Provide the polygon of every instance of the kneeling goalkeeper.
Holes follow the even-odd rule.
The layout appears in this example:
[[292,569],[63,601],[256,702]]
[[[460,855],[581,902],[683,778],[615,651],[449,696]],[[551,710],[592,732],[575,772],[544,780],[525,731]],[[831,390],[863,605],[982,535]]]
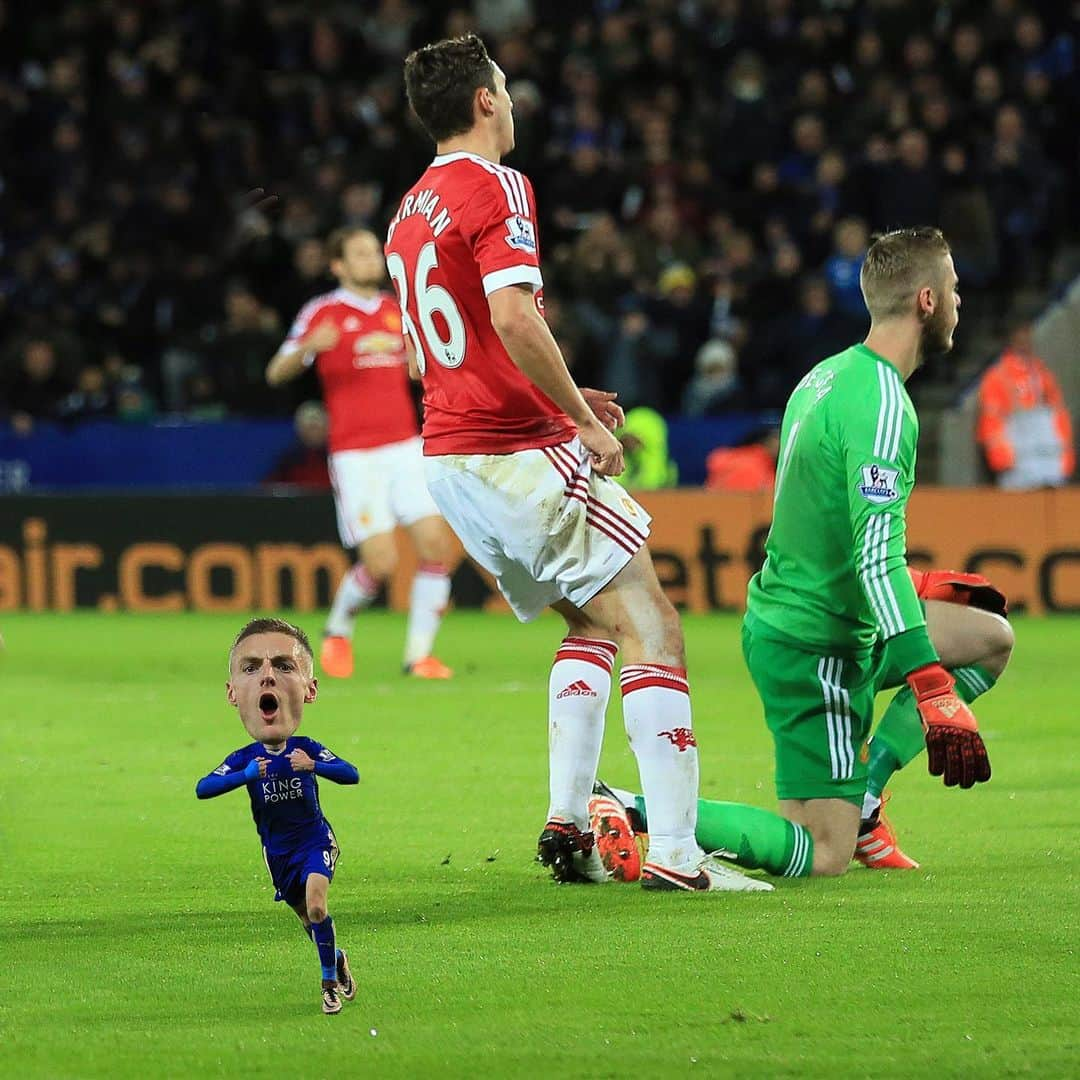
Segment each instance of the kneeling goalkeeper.
[[922,722],[930,773],[964,789],[991,778],[990,761],[965,699],[984,687],[966,674],[958,681],[942,666],[927,631],[925,614],[906,564],[906,504],[914,484],[918,420],[904,384],[928,354],[949,352],[960,306],[957,276],[946,239],[936,228],[891,231],[875,240],[864,261],[860,282],[872,323],[866,341],[820,363],[800,381],[787,406],[783,422],[773,518],[763,568],[750,582],[743,634],[744,655],[776,746],[776,786],[782,816],[805,829],[803,861],[811,874],[843,874],[852,857],[864,812],[868,774],[859,752],[871,729],[875,692],[899,676],[907,685],[900,693]]
[[[1005,599],[981,580],[965,575],[909,573],[906,563],[906,505],[914,483],[918,420],[904,384],[927,354],[949,352],[959,314],[958,282],[948,244],[936,228],[893,231],[875,240],[864,261],[860,282],[872,322],[866,341],[820,363],[797,384],[784,413],[772,521],[763,568],[750,581],[743,631],[743,652],[776,746],[776,786],[781,815],[723,802],[698,811],[699,842],[723,850],[743,866],[758,866],[786,876],[840,875],[855,857],[868,866],[915,866],[898,848],[880,813],[885,780],[914,756],[925,739],[930,773],[965,789],[991,778],[990,761],[967,702],[989,689],[1008,661],[1013,634],[1002,616]],[[877,691],[901,685],[864,757]],[[596,832],[632,861],[633,851],[601,821]],[[991,648],[970,648],[964,639],[980,637],[978,620],[988,625]],[[619,799],[600,799],[597,814],[619,819]],[[932,608],[941,654],[928,634],[926,610]],[[974,620],[950,603],[972,604]]]

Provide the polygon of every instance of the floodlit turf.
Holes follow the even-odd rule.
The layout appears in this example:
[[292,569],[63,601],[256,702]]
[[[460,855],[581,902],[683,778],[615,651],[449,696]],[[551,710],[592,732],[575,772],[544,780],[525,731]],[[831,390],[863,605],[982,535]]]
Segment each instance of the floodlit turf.
[[[5,615],[7,651],[0,661],[4,777],[0,807],[0,1074],[19,1078],[83,1076],[589,1076],[668,1075],[802,1077],[1077,1075],[1076,668],[1080,621],[1020,621],[1014,667],[978,708],[993,761],[994,780],[976,792],[947,791],[917,762],[894,783],[893,820],[922,871],[879,873],[855,869],[843,880],[779,883],[775,894],[692,896],[648,895],[635,886],[556,887],[531,860],[546,805],[545,673],[560,631],[554,618],[523,628],[507,617],[455,614],[445,624],[441,654],[459,673],[445,685],[408,682],[396,672],[403,620],[383,613],[361,618],[357,677],[345,683],[326,680],[302,730],[360,766],[360,787],[319,786],[343,850],[329,904],[361,990],[337,1018],[320,1014],[317,956],[289,910],[274,903],[243,791],[197,803],[194,782],[247,738],[223,695],[225,648],[240,620],[230,616]],[[686,620],[704,794],[773,806],[770,746],[738,650],[738,620],[728,616]],[[615,702],[601,772],[614,784],[635,784]]]

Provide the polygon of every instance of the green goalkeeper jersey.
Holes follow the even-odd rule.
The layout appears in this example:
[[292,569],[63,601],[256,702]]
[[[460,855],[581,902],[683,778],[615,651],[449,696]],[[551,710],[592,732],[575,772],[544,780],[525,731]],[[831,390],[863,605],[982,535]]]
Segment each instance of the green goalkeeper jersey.
[[891,659],[905,673],[938,659],[927,635],[924,614],[906,567],[905,509],[914,481],[919,420],[896,367],[861,343],[819,363],[797,384],[783,417],[772,523],[763,568],[751,579],[746,610],[773,630],[816,651],[848,656],[866,652],[879,639],[887,644]]

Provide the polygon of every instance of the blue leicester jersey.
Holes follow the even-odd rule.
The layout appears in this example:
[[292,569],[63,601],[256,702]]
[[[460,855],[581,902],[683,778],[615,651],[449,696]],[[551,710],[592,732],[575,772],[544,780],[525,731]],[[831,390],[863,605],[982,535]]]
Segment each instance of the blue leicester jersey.
[[316,772],[293,772],[287,755],[295,749],[303,750],[318,764],[339,763],[334,754],[322,745],[309,738],[297,736],[288,739],[283,750],[273,754],[258,741],[235,751],[214,771],[214,775],[229,776],[242,772],[252,760],[260,757],[269,758],[268,776],[247,781],[247,786],[253,817],[264,847],[269,855],[283,855],[313,844],[325,842],[330,827],[320,808]]

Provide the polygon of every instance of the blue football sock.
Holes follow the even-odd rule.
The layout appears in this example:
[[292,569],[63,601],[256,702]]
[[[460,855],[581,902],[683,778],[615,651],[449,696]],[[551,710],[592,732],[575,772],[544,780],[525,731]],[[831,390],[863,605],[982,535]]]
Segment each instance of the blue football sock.
[[336,980],[337,975],[336,966],[337,953],[333,921],[329,915],[320,923],[311,923],[312,936],[317,947],[322,971],[322,980]]

